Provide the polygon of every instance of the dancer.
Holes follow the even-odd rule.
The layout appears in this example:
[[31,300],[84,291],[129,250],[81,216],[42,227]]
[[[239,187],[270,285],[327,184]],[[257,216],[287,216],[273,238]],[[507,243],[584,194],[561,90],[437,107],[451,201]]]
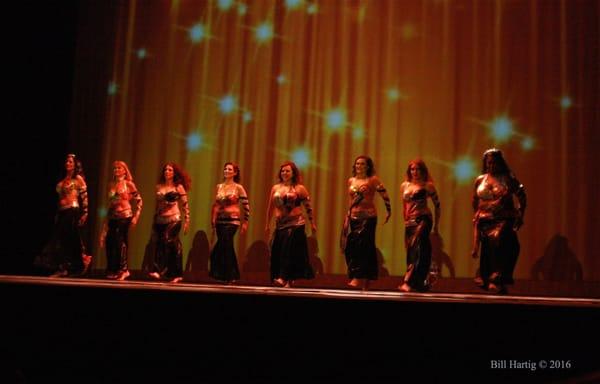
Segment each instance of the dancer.
[[347,183],[349,191],[349,208],[344,221],[340,245],[345,255],[350,281],[348,285],[355,288],[368,289],[370,280],[376,280],[378,276],[377,256],[375,242],[375,237],[377,221],[377,211],[374,201],[375,193],[378,192],[384,200],[387,214],[384,223],[387,223],[391,215],[391,205],[389,197],[383,183],[375,173],[375,169],[373,161],[369,156],[361,155],[356,158],[353,165],[352,177],[348,179]]
[[[403,283],[398,287],[402,292],[419,291],[424,291],[429,289],[428,275],[431,263],[432,248],[429,236],[433,226],[433,231],[437,233],[441,211],[439,199],[432,179],[425,163],[420,159],[416,159],[409,162],[405,181],[401,184],[400,191],[403,203],[403,213],[405,224],[405,246],[407,253],[407,271]],[[434,215],[432,220],[432,213],[427,204],[428,197],[432,201],[434,208]]]
[[[191,180],[187,173],[179,166],[172,162],[168,162],[162,168],[156,188],[156,197],[157,201],[153,224],[153,235],[156,240],[156,250],[154,260],[151,264],[149,276],[155,279],[166,279],[174,283],[183,281],[183,268],[182,264],[183,254],[182,246],[179,236],[183,221],[183,228],[184,234],[188,234],[190,221],[190,212],[187,194],[191,188]],[[180,212],[183,211],[183,220]]]
[[[100,238],[100,246],[102,249],[106,245],[107,266],[106,271],[106,277],[109,279],[124,280],[130,276],[128,268],[128,233],[130,228],[134,228],[138,221],[142,210],[143,201],[133,181],[133,178],[125,162],[116,160],[113,164],[113,176],[108,188],[109,204],[107,216],[104,222]],[[132,200],[135,204],[135,212],[132,207]]]
[[233,241],[235,234],[240,226],[242,235],[247,231],[250,209],[247,194],[243,186],[239,183],[241,179],[239,166],[232,162],[226,162],[223,168],[223,183],[216,185],[215,200],[212,208],[211,225],[218,239],[210,254],[210,270],[209,274],[212,278],[232,284],[241,278]]
[[307,239],[305,231],[305,220],[302,210],[303,206],[311,226],[312,232],[316,233],[316,224],[313,218],[313,212],[310,202],[309,192],[303,184],[300,172],[294,162],[288,161],[280,165],[279,176],[279,183],[274,185],[271,190],[268,203],[265,232],[270,235],[270,222],[274,211],[275,213],[275,230],[272,237],[271,252],[271,278],[276,286],[291,287],[296,279],[314,279],[314,273],[309,262]]
[[[473,221],[474,227],[472,257],[477,258],[480,249],[479,285],[483,288],[495,293],[507,293],[506,285],[514,283],[513,273],[518,257],[520,249],[517,232],[523,224],[523,220],[526,206],[526,196],[524,186],[517,179],[505,161],[502,153],[499,149],[493,148],[483,152],[482,173],[475,181],[473,196],[473,207],[475,211]],[[517,198],[519,205],[515,206],[513,197]]]
[[71,275],[84,275],[88,270],[92,257],[85,254],[85,248],[80,231],[81,227],[86,223],[88,215],[88,200],[87,187],[85,183],[82,162],[73,154],[68,154],[65,159],[65,177],[58,182],[56,188],[59,198],[54,231],[52,239],[46,249],[47,254],[42,256],[45,260],[41,262],[46,268],[57,269],[50,277],[63,277]]

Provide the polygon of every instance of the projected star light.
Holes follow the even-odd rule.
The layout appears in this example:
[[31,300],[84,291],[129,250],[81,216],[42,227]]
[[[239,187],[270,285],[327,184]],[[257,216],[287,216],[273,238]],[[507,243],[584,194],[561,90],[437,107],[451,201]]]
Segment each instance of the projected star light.
[[364,139],[365,137],[365,131],[363,127],[357,126],[358,127],[354,127],[352,131],[352,135],[353,139],[358,140]]
[[293,151],[292,150],[291,156],[292,160],[298,167],[303,168],[309,165],[311,161],[310,160],[311,156],[309,150],[305,148],[298,148]]
[[307,13],[313,15],[311,14],[316,14],[318,11],[318,5],[315,3],[311,3],[311,4],[307,6],[306,11]]
[[242,119],[244,123],[248,123],[251,122],[253,117],[251,112],[247,111],[245,111],[242,116]]
[[218,9],[222,11],[226,11],[230,9],[234,4],[234,1],[232,0],[218,0],[217,5]]
[[297,9],[301,7],[303,3],[303,1],[301,0],[285,0],[285,5],[286,9],[291,10]]
[[281,75],[277,76],[277,83],[280,85],[282,85],[288,82],[288,81],[285,75],[283,74],[279,74]]
[[473,160],[467,157],[464,157],[457,160],[452,167],[453,169],[454,178],[458,181],[459,184],[471,183],[477,174],[475,163]]
[[108,95],[112,96],[118,93],[118,85],[114,82],[110,82],[107,88],[107,91]]
[[487,125],[490,131],[490,135],[496,142],[500,143],[508,141],[512,137],[514,133],[513,123],[512,120],[505,116],[500,116],[495,118],[490,122]]
[[106,207],[100,207],[102,208],[98,208],[98,216],[101,218],[106,218],[108,213],[108,211]]
[[240,15],[241,16],[246,14],[247,12],[247,5],[243,3],[239,3],[237,9],[238,15]]
[[531,137],[524,137],[521,141],[521,148],[526,151],[532,150],[534,148],[535,144],[535,142],[533,138]]
[[255,38],[257,42],[261,43],[265,43],[273,39],[274,36],[273,27],[272,23],[268,22],[263,22],[256,27],[254,28],[255,32]]
[[389,88],[386,93],[388,98],[390,101],[394,101],[398,100],[400,96],[400,92],[395,88]]
[[188,34],[189,32],[189,37],[193,44],[196,44],[201,42],[211,37],[207,26],[201,23],[197,23],[190,28]]
[[204,145],[204,139],[202,135],[198,132],[193,132],[188,135],[186,139],[186,145],[187,149],[191,152],[196,151]]
[[346,117],[346,113],[343,109],[338,108],[327,111],[325,115],[326,121],[326,125],[330,131],[338,131],[342,130],[347,123]]
[[573,104],[571,98],[568,96],[563,96],[560,100],[560,105],[563,110],[569,109]]
[[147,58],[147,52],[145,48],[141,48],[137,50],[136,53],[137,58],[141,60]]
[[396,87],[391,87],[386,90],[386,95],[389,101],[394,102],[401,99],[405,99],[407,97]]
[[235,96],[231,95],[227,95],[223,97],[218,101],[219,107],[220,112],[225,115],[231,114],[233,112],[237,109],[237,100]]

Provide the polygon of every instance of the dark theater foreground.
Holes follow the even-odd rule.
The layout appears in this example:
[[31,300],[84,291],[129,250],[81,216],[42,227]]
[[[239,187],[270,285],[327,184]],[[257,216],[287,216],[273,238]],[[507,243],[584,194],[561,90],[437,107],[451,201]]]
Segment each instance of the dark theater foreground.
[[[0,287],[4,300],[2,353],[6,356],[4,374],[19,373],[30,382],[44,382],[49,379],[97,382],[156,380],[207,382],[237,381],[252,382],[299,380],[326,382],[344,380],[397,381],[409,375],[421,375],[426,382],[475,377],[498,383],[513,379],[530,382],[553,382],[569,378],[591,383],[599,378],[597,357],[591,352],[600,341],[599,334],[594,328],[600,319],[600,299],[558,299],[526,296],[514,297],[474,294],[425,294],[376,291],[363,293],[344,289],[289,288],[195,284],[175,285],[145,281],[118,282],[96,279],[52,279],[29,277],[1,277]],[[542,360],[549,364],[568,363],[571,368],[544,369],[539,365]],[[522,364],[520,369],[494,368],[503,361]]]

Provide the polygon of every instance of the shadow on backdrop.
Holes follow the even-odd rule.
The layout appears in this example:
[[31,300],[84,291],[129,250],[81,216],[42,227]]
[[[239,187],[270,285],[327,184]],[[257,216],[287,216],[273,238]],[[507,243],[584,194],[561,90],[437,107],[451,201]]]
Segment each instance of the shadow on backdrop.
[[309,257],[309,262],[314,272],[315,277],[323,274],[324,270],[323,263],[319,256],[319,249],[318,242],[315,236],[311,235],[312,236],[307,237],[307,242]]
[[204,277],[208,271],[208,264],[210,252],[210,246],[208,237],[205,231],[201,230],[196,232],[193,239],[192,246],[188,253],[187,261],[184,270],[184,274],[196,278]]
[[243,272],[254,273],[264,273],[269,272],[269,248],[266,242],[262,240],[257,240],[252,243],[246,252],[245,261],[242,268]]
[[533,280],[559,281],[581,281],[583,274],[582,267],[576,256],[569,246],[567,237],[557,233],[550,240],[545,249],[543,256],[538,259],[533,266],[531,272],[531,276]]
[[56,227],[54,227],[52,231],[52,235],[41,251],[34,258],[32,262],[32,268],[31,270],[34,275],[46,276],[51,274],[57,270],[58,266],[55,261],[57,260],[55,256],[58,252],[59,245],[58,242],[58,235],[56,232]]
[[144,275],[146,275],[151,271],[151,267],[154,262],[157,240],[154,230],[153,229],[149,240],[145,247],[141,270]]
[[384,266],[385,262],[385,259],[380,249],[376,247],[376,253],[378,269],[378,277],[380,278],[385,277],[389,277],[390,275],[389,270]]
[[430,237],[431,244],[432,250],[432,269],[435,269],[437,273],[439,278],[448,277],[444,275],[444,266],[447,268],[450,278],[455,278],[455,268],[449,256],[443,249],[444,246],[443,239],[439,233],[431,232]]

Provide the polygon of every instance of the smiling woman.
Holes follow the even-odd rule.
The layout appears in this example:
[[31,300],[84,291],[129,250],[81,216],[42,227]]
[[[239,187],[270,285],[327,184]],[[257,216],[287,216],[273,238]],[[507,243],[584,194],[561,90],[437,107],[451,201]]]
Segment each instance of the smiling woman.
[[348,179],[349,207],[344,220],[341,243],[342,250],[345,255],[350,281],[348,285],[355,288],[368,289],[370,281],[378,278],[377,252],[375,242],[377,219],[377,211],[374,200],[377,191],[385,202],[386,214],[384,224],[388,222],[391,215],[391,203],[384,185],[376,174],[373,160],[369,156],[361,155],[356,158],[353,165],[353,177]]
[[[107,217],[104,221],[99,243],[101,249],[106,246],[106,254],[107,260],[106,275],[107,279],[126,280],[130,275],[128,264],[128,243],[129,229],[135,227],[139,219],[141,212],[143,203],[142,198],[138,191],[128,167],[126,163],[122,161],[115,161],[113,164],[113,176],[108,189],[109,204]],[[132,200],[135,204],[135,212],[131,204]]]
[[[431,231],[437,234],[441,211],[440,203],[435,186],[424,161],[420,159],[410,160],[406,173],[406,180],[400,185],[400,193],[403,204],[403,214],[405,225],[405,246],[407,254],[407,271],[404,278],[403,284],[398,287],[402,292],[409,292],[414,290],[421,291],[427,290],[431,287],[428,278],[432,254],[432,248],[429,236]],[[429,198],[434,206],[434,216],[426,203]]]
[[[296,279],[314,279],[314,272],[309,262],[308,247],[305,229],[305,221],[303,207],[310,223],[313,234],[317,231],[310,200],[309,192],[303,184],[299,169],[294,162],[288,161],[281,165],[278,177],[280,182],[271,188],[267,210],[265,232],[271,241],[271,278],[276,286],[291,287]],[[273,234],[270,233],[270,223],[275,211],[275,229]]]
[[210,253],[210,276],[214,279],[230,283],[234,283],[240,279],[240,275],[233,240],[235,234],[240,226],[242,235],[246,232],[250,213],[250,208],[246,191],[240,183],[241,177],[239,166],[233,162],[226,162],[223,168],[223,182],[217,185],[215,195],[215,201],[212,207],[211,220],[212,229],[218,240]]
[[65,172],[64,178],[58,182],[56,188],[59,198],[54,230],[51,240],[45,248],[41,255],[36,258],[35,263],[38,267],[55,271],[52,277],[63,277],[71,275],[84,274],[91,263],[91,256],[85,254],[85,248],[80,231],[81,227],[86,223],[88,216],[88,199],[87,186],[85,182],[82,163],[74,154],[68,154],[64,162]]
[[[190,212],[187,195],[191,187],[191,180],[187,173],[179,165],[169,162],[162,167],[156,190],[156,197],[157,201],[152,230],[152,236],[156,244],[156,251],[149,269],[149,276],[154,279],[167,279],[174,283],[182,282],[183,278],[182,262],[183,258],[183,250],[179,235],[183,223],[184,234],[188,234],[190,221]],[[183,218],[180,212],[183,211]]]

